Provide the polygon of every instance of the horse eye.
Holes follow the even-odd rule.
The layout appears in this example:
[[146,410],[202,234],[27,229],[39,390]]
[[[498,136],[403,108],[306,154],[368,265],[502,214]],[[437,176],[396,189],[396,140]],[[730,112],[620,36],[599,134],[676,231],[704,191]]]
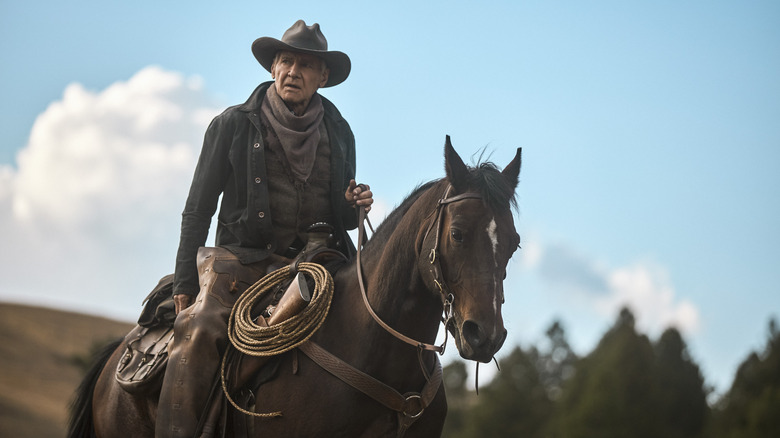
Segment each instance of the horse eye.
[[451,232],[451,236],[454,241],[459,242],[459,243],[463,241],[463,236],[460,230],[454,229],[452,229]]

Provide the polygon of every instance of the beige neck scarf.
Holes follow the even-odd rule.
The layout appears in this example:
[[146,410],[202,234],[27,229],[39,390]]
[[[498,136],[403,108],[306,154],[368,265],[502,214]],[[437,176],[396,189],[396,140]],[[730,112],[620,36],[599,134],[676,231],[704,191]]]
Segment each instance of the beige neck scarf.
[[290,111],[276,91],[275,84],[271,84],[261,105],[261,109],[278,138],[292,172],[297,180],[306,181],[310,175],[315,160],[317,147],[320,140],[319,126],[324,116],[324,111],[321,98],[318,94],[314,94],[304,115],[298,116]]

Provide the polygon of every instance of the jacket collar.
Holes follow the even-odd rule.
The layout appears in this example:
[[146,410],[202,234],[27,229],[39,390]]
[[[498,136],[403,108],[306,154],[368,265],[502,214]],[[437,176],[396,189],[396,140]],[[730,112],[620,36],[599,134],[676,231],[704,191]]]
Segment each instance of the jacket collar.
[[271,81],[266,81],[268,82],[261,83],[252,93],[249,97],[246,102],[238,106],[238,110],[245,112],[254,112],[259,111],[266,92],[269,86],[270,86],[275,82]]

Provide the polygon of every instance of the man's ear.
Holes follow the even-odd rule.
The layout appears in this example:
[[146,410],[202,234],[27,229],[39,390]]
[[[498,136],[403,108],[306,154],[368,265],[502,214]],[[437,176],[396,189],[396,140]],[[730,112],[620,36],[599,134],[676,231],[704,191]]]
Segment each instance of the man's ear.
[[330,69],[326,66],[323,71],[322,75],[322,79],[319,86],[321,88],[325,86],[325,84],[327,84],[329,77]]

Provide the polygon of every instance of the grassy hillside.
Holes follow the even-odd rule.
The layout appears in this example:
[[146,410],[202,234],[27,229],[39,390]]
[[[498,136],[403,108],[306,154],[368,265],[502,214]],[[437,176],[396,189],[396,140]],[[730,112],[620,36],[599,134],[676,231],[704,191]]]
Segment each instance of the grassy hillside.
[[125,334],[132,328],[132,324],[92,316],[14,304],[0,303],[0,437],[35,438],[65,436],[68,406],[84,372],[83,363],[92,352],[97,350],[109,341]]

